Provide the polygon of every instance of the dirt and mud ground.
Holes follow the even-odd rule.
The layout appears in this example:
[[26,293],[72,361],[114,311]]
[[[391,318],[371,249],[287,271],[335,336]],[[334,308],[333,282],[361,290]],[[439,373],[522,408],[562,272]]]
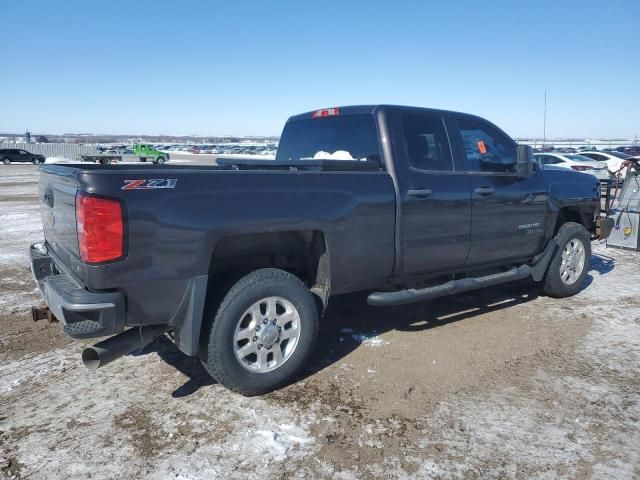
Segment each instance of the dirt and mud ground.
[[362,294],[336,298],[325,318],[311,366],[294,385],[260,398],[245,398],[225,390],[210,379],[197,360],[185,357],[165,338],[96,372],[86,371],[79,360],[83,343],[65,338],[59,325],[30,321],[29,307],[40,301],[29,272],[27,246],[42,236],[36,197],[37,170],[31,166],[10,165],[0,171],[0,478],[56,479],[61,478],[177,478],[336,478],[640,478],[640,255],[594,244],[593,266],[582,292],[564,301],[539,296],[531,283],[525,282],[399,308],[371,308]]

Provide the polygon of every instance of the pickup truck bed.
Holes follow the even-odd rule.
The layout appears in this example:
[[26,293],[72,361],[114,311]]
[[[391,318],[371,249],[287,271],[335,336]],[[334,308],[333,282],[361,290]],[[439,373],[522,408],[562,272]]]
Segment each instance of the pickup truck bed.
[[168,331],[186,355],[200,355],[212,375],[231,388],[246,394],[262,393],[285,383],[300,369],[313,347],[318,318],[332,295],[361,290],[377,290],[370,298],[371,304],[386,305],[415,301],[528,276],[543,282],[548,293],[563,297],[579,290],[589,262],[589,235],[608,235],[607,225],[599,219],[599,182],[592,176],[570,171],[535,171],[530,149],[518,146],[494,125],[471,115],[408,107],[366,106],[329,109],[293,117],[286,124],[276,160],[220,159],[217,166],[170,166],[141,168],[129,165],[41,165],[40,194],[45,241],[32,246],[32,268],[45,299],[68,333],[76,337],[116,335],[100,351],[110,350],[122,335],[128,335],[127,348],[132,346],[127,327],[136,327],[146,342],[154,333]]

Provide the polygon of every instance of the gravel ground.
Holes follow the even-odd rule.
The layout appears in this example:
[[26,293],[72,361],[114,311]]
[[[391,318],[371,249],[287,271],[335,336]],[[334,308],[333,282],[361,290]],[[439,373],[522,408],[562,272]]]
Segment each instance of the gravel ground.
[[640,255],[594,244],[593,267],[581,293],[563,301],[540,296],[529,281],[403,307],[371,308],[359,294],[335,298],[323,322],[319,342],[310,367],[295,384],[260,398],[248,399],[229,392],[210,379],[197,360],[185,357],[165,338],[98,371],[86,371],[79,360],[83,343],[63,336],[60,325],[30,321],[29,308],[40,301],[28,269],[27,244],[42,237],[37,205],[37,169],[32,166],[11,165],[0,172],[0,478],[175,478],[179,479],[278,478],[640,478]]

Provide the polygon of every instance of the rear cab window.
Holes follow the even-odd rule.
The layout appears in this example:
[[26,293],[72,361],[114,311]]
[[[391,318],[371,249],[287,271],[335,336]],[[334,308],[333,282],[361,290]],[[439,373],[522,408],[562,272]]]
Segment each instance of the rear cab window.
[[422,113],[411,113],[402,115],[402,124],[409,165],[413,168],[426,171],[453,171],[453,161],[445,128],[442,117],[436,114]]
[[350,115],[340,115],[291,121],[286,124],[283,131],[276,157],[276,161],[302,162],[312,160],[341,160],[381,162],[377,129],[373,115],[369,114],[354,114]]

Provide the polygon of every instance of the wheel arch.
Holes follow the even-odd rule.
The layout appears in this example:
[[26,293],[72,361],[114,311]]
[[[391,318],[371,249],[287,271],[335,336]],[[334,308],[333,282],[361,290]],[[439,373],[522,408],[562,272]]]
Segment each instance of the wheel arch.
[[328,299],[330,288],[330,255],[326,237],[323,231],[311,229],[307,230],[293,230],[270,232],[260,232],[227,236],[217,242],[211,253],[209,269],[209,278],[214,279],[226,276],[236,280],[252,271],[262,268],[277,268],[293,274],[300,278],[321,301],[324,306]]
[[596,206],[579,204],[574,205],[566,205],[559,208],[556,217],[552,236],[555,237],[562,225],[568,222],[575,222],[585,227],[592,235],[595,231],[595,226]]
[[238,280],[253,271],[264,268],[275,268],[286,271],[300,278],[313,294],[319,313],[322,314],[328,302],[331,285],[329,244],[323,231],[310,229],[252,233],[227,236],[219,240],[212,249],[208,272],[206,288],[206,299],[201,324],[198,329],[198,343],[201,340],[203,333],[207,331],[218,307],[229,290]]

